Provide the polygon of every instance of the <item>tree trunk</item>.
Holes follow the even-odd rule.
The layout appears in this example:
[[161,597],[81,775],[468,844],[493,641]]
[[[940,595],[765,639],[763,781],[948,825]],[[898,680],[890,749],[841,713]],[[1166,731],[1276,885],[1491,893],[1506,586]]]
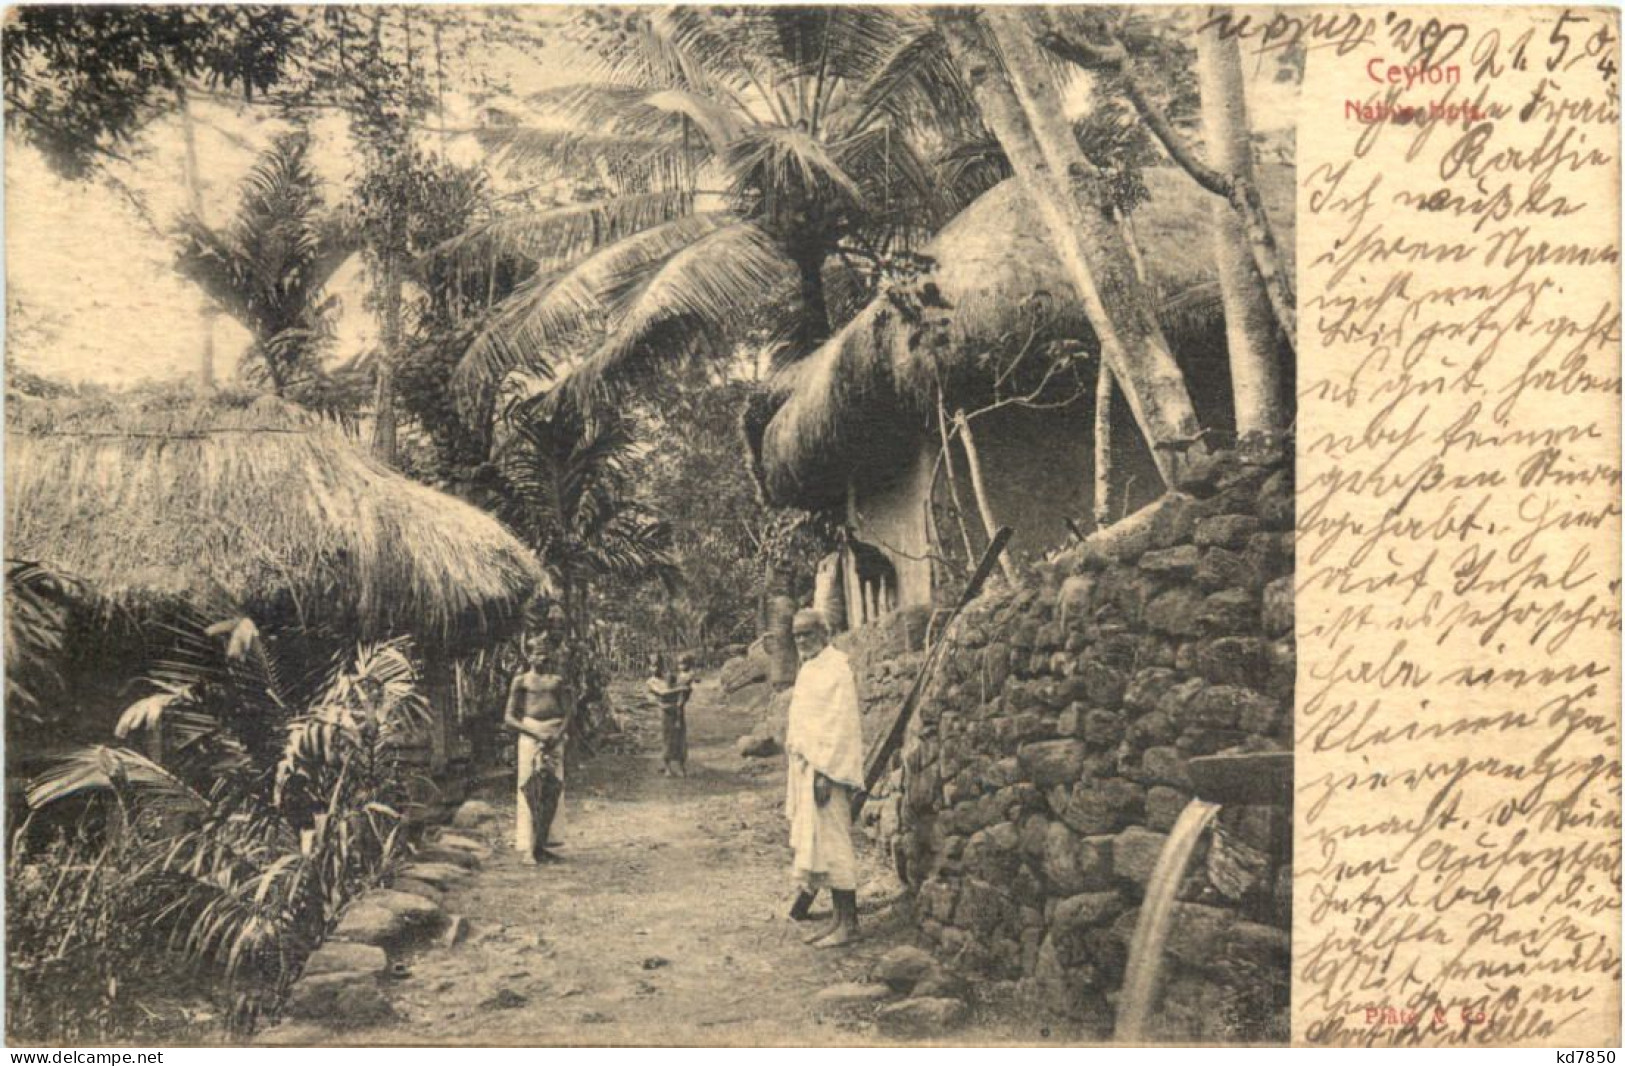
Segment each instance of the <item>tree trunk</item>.
[[397,459],[397,418],[393,385],[393,372],[399,353],[401,330],[402,281],[396,261],[390,256],[383,266],[381,324],[381,348],[375,381],[373,452],[382,461],[393,466]]
[[982,15],[1005,63],[991,49],[973,8],[940,8],[936,16],[960,68],[964,70],[983,117],[999,141],[1048,228],[1057,253],[1082,298],[1103,352],[1151,448],[1163,479],[1172,484],[1184,462],[1202,453],[1198,423],[1182,374],[1155,319],[1151,295],[1139,281],[1121,233],[1111,217],[1108,194],[1096,170],[1083,155],[1064,116],[1060,92],[1017,8],[988,8]]
[[[205,222],[194,125],[190,111],[188,94],[183,86],[175,90],[184,143],[183,176],[189,213],[200,222]],[[206,305],[201,315],[203,336],[200,353],[199,384],[203,389],[211,389],[215,384],[214,322],[216,312],[212,306]]]
[[1134,61],[1120,40],[1106,46],[1093,45],[1053,32],[1046,32],[1040,39],[1051,52],[1094,73],[1109,72],[1119,75],[1122,86],[1133,106],[1172,160],[1208,191],[1226,199],[1241,218],[1243,231],[1265,291],[1285,337],[1286,348],[1296,350],[1296,310],[1294,286],[1283,265],[1282,257],[1255,181],[1248,176],[1226,174],[1200,159],[1145,91]]
[[[966,456],[967,466],[973,493],[988,541],[992,544],[998,528],[984,484],[979,456],[968,419],[963,411],[955,411],[954,422]],[[998,554],[1001,568],[1012,588],[1017,584],[1017,573],[1007,548]]]
[[804,238],[795,242],[791,254],[798,272],[801,313],[795,338],[796,358],[804,357],[819,347],[830,335],[827,301],[822,272],[825,257],[822,244],[814,240]]
[[955,517],[963,543],[967,568],[974,566],[977,556],[965,522],[963,507],[958,489],[957,478],[953,469],[953,457],[945,407],[940,390],[937,399],[937,417],[941,443],[941,461],[944,467]]
[[1100,360],[1097,367],[1097,381],[1094,418],[1094,452],[1093,473],[1094,477],[1093,516],[1097,528],[1103,528],[1109,524],[1114,502],[1112,480],[1114,466],[1111,409],[1113,397],[1113,381],[1110,369],[1104,360]]
[[[1214,227],[1213,244],[1223,305],[1238,436],[1252,433],[1277,434],[1284,424],[1281,395],[1281,346],[1270,299],[1257,267],[1243,219],[1230,203],[1215,199],[1209,208]],[[1215,26],[1198,36],[1198,74],[1209,165],[1236,181],[1255,186],[1241,59],[1237,39],[1222,37]]]

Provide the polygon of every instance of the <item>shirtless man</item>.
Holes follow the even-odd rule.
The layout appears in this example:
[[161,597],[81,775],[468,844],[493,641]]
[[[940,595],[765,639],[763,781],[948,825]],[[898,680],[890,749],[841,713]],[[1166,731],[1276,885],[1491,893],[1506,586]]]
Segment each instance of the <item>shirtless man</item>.
[[542,638],[533,636],[525,640],[526,669],[512,681],[502,724],[518,734],[518,795],[515,846],[531,864],[558,860],[558,856],[546,850],[550,831],[564,789],[563,749],[571,704],[562,677],[554,671],[553,655]]

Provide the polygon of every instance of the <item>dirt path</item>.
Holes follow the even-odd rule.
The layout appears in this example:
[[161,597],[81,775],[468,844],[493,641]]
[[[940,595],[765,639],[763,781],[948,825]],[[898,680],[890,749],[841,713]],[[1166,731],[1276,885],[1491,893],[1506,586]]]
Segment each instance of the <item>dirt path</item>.
[[[783,759],[743,760],[732,743],[754,723],[720,702],[714,681],[699,688],[690,712],[690,776],[684,780],[659,777],[657,752],[601,756],[586,763],[569,786],[562,838],[565,863],[539,868],[522,866],[511,846],[512,790],[487,795],[505,815],[485,837],[496,853],[467,884],[447,894],[445,910],[468,918],[470,934],[457,948],[432,947],[409,959],[411,974],[391,988],[402,1022],[343,1035],[345,1043],[488,1045],[531,1044],[789,1044],[874,1043],[873,1024],[860,1014],[821,1016],[812,995],[833,983],[864,980],[877,956],[908,937],[901,916],[893,913],[898,886],[868,855],[860,900],[865,939],[848,950],[816,950],[801,943],[802,928],[783,917],[791,896],[782,809]],[[955,1042],[1030,1042],[1041,1037],[1035,1025],[980,1024],[949,1037]]]

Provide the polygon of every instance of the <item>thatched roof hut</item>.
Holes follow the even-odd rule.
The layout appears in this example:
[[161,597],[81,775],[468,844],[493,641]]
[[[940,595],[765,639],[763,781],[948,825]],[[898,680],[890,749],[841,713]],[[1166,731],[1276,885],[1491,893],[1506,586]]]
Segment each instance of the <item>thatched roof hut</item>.
[[[783,371],[774,384],[785,400],[763,434],[761,455],[766,487],[775,500],[817,506],[838,502],[848,477],[908,452],[941,380],[952,404],[986,384],[990,371],[982,357],[1024,343],[1038,314],[1046,337],[1075,339],[1096,347],[1085,311],[1022,186],[1012,179],[998,185],[965,209],[923,250],[936,264],[930,278],[946,305],[946,332],[925,344],[909,343],[917,328],[883,297],[869,305],[814,354]],[[1133,216],[1133,229],[1170,343],[1192,379],[1193,398],[1206,425],[1208,406],[1221,423],[1229,417],[1213,394],[1229,387],[1224,355],[1222,308],[1211,253],[1211,197],[1180,171],[1162,168],[1145,174],[1151,197]],[[1289,256],[1292,250],[1295,185],[1289,167],[1264,167],[1259,183],[1280,243]]]
[[326,624],[364,639],[409,632],[428,649],[451,651],[499,635],[519,620],[526,601],[545,579],[536,558],[501,523],[483,511],[394,473],[361,451],[334,425],[274,399],[225,396],[85,401],[11,400],[7,410],[5,528],[7,557],[34,560],[77,579],[104,608],[138,617],[167,617],[176,607],[230,604],[262,617]]

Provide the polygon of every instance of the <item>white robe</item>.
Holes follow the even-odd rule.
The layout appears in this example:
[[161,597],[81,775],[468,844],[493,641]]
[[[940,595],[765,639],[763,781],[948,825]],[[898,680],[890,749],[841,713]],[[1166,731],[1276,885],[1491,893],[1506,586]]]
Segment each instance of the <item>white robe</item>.
[[850,794],[835,789],[826,805],[818,808],[814,795],[815,773],[822,773],[832,781],[854,791],[862,787],[862,747],[860,709],[855,682],[845,653],[830,645],[800,668],[790,702],[786,740],[788,771],[786,806],[796,879],[803,888],[856,889],[857,872],[851,837]]

